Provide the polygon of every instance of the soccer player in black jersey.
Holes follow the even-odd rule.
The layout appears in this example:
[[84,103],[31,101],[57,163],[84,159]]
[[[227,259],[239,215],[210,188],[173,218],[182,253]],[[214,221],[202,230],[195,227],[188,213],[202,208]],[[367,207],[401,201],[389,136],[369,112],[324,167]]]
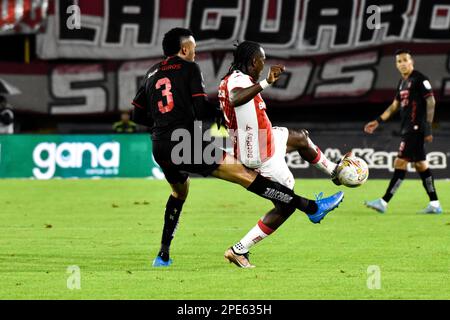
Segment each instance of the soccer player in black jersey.
[[[319,223],[327,213],[336,208],[343,199],[343,193],[339,192],[329,197],[314,201],[298,196],[289,188],[265,178],[256,172],[243,166],[238,160],[202,137],[199,120],[224,117],[218,104],[213,104],[208,101],[199,67],[195,62],[195,40],[190,30],[181,28],[174,28],[166,33],[163,40],[163,48],[165,59],[150,68],[147,73],[133,101],[133,122],[150,127],[153,144],[153,154],[156,161],[160,166],[172,190],[166,205],[163,231],[160,251],[153,262],[153,267],[170,266],[173,260],[169,258],[169,250],[189,188],[189,172],[205,176],[209,175],[241,185],[251,192],[279,204],[292,207],[305,212],[313,223]],[[273,71],[268,77],[270,82],[276,81],[280,75]],[[249,264],[247,256],[241,255],[240,262]]]
[[429,143],[433,141],[432,130],[432,124],[435,108],[435,101],[432,88],[429,80],[425,75],[414,69],[414,63],[409,50],[400,49],[396,51],[396,66],[402,76],[397,87],[397,93],[393,102],[377,119],[366,124],[364,129],[366,133],[372,134],[381,123],[388,120],[394,113],[400,109],[401,121],[401,141],[398,153],[394,163],[395,171],[385,194],[382,198],[365,202],[366,206],[382,213],[386,212],[388,203],[404,179],[406,174],[407,166],[409,162],[413,163],[422,180],[425,189],[429,197],[430,201],[428,205],[421,213],[437,214],[442,212],[442,210],[437,195],[432,174],[426,161],[425,142]]

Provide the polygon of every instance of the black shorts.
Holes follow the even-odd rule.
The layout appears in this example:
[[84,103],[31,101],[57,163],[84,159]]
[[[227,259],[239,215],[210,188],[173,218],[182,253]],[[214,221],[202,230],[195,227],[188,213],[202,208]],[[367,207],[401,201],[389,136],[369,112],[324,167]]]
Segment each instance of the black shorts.
[[417,162],[426,160],[426,156],[424,142],[424,134],[419,132],[417,133],[410,133],[403,135],[399,148],[398,153],[398,158],[403,159],[410,162]]
[[189,144],[183,146],[178,142],[163,140],[153,140],[153,153],[155,160],[159,165],[165,175],[166,180],[171,184],[184,183],[188,177],[188,173],[199,174],[203,176],[208,176],[219,167],[226,155],[226,151],[216,146],[210,142],[203,141],[201,145]]

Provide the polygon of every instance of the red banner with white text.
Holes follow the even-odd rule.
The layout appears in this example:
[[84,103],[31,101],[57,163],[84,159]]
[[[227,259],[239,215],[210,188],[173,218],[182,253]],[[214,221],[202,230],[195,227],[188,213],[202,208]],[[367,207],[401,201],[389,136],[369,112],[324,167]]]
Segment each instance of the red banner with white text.
[[[21,90],[23,94],[10,97],[16,109],[48,114],[99,114],[128,109],[138,83],[148,68],[162,57],[161,41],[166,31],[176,26],[187,27],[193,31],[197,44],[196,61],[202,69],[208,94],[215,99],[220,80],[228,70],[232,57],[231,51],[236,41],[251,40],[261,43],[268,57],[266,66],[276,63],[285,64],[286,71],[274,86],[264,91],[264,98],[273,106],[337,105],[344,106],[350,104],[391,103],[400,76],[395,67],[394,53],[400,46],[412,50],[416,68],[429,77],[438,103],[450,102],[450,4],[448,0],[181,0],[49,0],[47,21],[45,31],[37,36],[37,53],[42,60],[27,65],[6,63],[0,63],[0,78]],[[13,1],[1,0],[3,18],[5,4],[35,3],[31,0]]]

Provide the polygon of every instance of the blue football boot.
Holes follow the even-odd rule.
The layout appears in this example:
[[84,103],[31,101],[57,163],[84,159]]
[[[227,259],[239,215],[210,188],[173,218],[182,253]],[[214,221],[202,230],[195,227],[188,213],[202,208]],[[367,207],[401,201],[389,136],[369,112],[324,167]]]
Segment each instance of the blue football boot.
[[344,192],[340,191],[333,195],[323,199],[323,194],[322,192],[316,196],[316,203],[318,207],[317,212],[308,216],[312,223],[318,223],[331,211],[338,207],[343,200],[344,196]]
[[165,261],[159,256],[157,256],[153,261],[152,266],[155,267],[169,267],[172,263],[173,262],[172,259],[167,260],[169,261]]

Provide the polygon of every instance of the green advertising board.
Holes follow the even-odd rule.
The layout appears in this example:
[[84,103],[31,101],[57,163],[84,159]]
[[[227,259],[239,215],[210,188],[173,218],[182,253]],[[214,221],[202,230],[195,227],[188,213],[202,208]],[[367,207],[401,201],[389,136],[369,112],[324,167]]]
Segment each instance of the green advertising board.
[[148,177],[163,178],[162,173],[152,156],[152,146],[150,136],[146,134],[130,134],[90,135],[35,135],[21,134],[19,135],[0,135],[0,178],[25,178],[48,179],[60,177],[65,178],[91,178],[100,177],[104,178],[121,177]]

